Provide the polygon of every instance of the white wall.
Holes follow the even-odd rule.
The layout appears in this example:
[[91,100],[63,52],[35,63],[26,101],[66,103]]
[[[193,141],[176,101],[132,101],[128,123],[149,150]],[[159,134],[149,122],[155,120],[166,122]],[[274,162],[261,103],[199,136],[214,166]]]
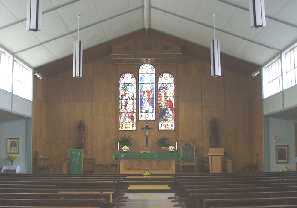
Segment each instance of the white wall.
[[8,92],[0,89],[0,110],[4,110],[5,111],[10,112],[23,116],[27,117],[31,117],[32,113],[32,102],[29,100],[27,100]]
[[292,87],[274,95],[263,100],[263,109],[264,115],[268,115],[290,109],[291,108],[297,107],[297,85]]
[[15,164],[20,165],[21,171],[23,173],[27,173],[31,172],[32,149],[31,145],[32,141],[31,128],[31,119],[22,119],[18,120],[14,120],[12,121],[2,122],[0,124],[0,165],[4,165],[9,164],[7,157],[6,142],[8,137],[16,137],[20,138],[20,155],[15,162]]
[[[295,121],[284,120],[270,117],[266,117],[265,120],[264,130],[265,134],[264,143],[264,170],[267,171],[277,172],[283,170],[287,168],[290,170],[296,170],[296,163],[295,136]],[[289,159],[288,164],[276,164],[275,147],[277,145],[289,145]]]

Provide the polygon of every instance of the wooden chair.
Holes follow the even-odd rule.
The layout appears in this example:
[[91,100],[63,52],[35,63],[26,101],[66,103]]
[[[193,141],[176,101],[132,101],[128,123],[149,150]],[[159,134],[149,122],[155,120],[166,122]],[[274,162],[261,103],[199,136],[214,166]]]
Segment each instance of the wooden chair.
[[49,172],[49,164],[48,166],[49,160],[47,156],[41,155],[37,152],[35,152],[33,161],[34,167],[33,165],[34,169],[34,173],[41,174],[48,174]]
[[181,160],[179,165],[180,167],[180,171],[184,172],[188,172],[190,168],[190,171],[196,172],[197,170],[196,153],[196,149],[194,145],[189,143],[187,143],[182,145],[181,150],[182,160]]

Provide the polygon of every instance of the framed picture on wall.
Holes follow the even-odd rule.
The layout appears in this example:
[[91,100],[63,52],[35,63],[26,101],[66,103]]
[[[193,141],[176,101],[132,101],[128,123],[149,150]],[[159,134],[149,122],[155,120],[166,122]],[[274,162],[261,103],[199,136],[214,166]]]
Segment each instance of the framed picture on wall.
[[19,138],[8,138],[7,141],[7,153],[10,154],[17,154],[21,153],[19,151]]
[[276,158],[276,163],[280,164],[281,163],[288,163],[288,145],[277,145],[275,146]]

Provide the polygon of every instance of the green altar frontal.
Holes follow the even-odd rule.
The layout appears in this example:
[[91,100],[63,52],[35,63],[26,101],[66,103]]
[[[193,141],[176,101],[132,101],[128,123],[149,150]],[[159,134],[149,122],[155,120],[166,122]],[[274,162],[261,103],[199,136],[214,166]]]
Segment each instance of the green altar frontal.
[[113,159],[116,160],[129,160],[133,159],[146,160],[181,160],[181,154],[178,152],[117,152],[113,153]]

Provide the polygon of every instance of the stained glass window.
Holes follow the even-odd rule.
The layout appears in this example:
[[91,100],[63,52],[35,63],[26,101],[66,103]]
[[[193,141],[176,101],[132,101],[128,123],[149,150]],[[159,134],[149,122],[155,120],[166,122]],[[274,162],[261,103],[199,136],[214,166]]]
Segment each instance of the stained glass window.
[[140,66],[139,73],[139,120],[155,120],[155,68],[150,64],[144,64]]
[[136,130],[136,79],[133,74],[127,73],[123,74],[120,78],[119,85],[119,106],[120,110],[119,115],[119,121],[120,125],[119,129],[122,130]]
[[168,73],[164,73],[159,77],[158,84],[158,100],[159,120],[159,130],[174,130],[175,126],[175,89],[174,76]]

